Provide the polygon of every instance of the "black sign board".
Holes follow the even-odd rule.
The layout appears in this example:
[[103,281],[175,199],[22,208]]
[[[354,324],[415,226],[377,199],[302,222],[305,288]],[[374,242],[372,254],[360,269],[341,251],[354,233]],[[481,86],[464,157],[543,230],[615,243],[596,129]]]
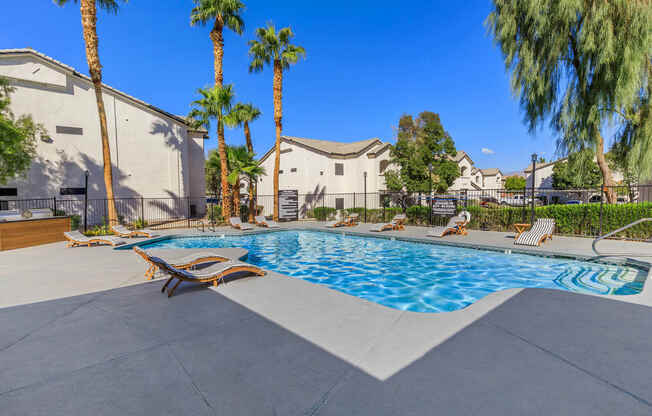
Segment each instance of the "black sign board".
[[17,188],[0,188],[0,196],[8,197],[17,196]]
[[279,220],[284,221],[298,221],[298,190],[279,190]]
[[85,188],[60,188],[60,195],[85,195]]
[[433,201],[432,210],[433,215],[447,216],[451,217],[455,215],[457,211],[457,199],[449,197],[434,197]]

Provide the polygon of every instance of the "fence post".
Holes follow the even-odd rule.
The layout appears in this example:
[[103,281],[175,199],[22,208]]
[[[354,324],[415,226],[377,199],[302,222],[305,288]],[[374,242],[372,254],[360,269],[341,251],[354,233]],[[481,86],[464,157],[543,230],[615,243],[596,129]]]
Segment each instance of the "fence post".
[[144,198],[145,197],[141,196],[141,220],[143,228],[145,228],[145,222],[144,205]]
[[190,197],[186,197],[187,203],[187,228],[190,228]]
[[601,195],[600,210],[599,221],[600,219],[599,230],[599,234],[597,235],[602,236],[603,234],[603,212],[605,193],[605,187],[604,183],[602,184],[600,195]]
[[56,200],[56,196],[54,196],[53,199],[53,212],[56,217],[57,205]]

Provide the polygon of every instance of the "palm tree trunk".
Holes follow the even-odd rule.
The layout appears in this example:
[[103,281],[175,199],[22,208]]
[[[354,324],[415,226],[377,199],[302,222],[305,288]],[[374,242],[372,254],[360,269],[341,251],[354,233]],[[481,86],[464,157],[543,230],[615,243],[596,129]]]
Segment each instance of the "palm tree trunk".
[[274,60],[274,67],[273,89],[274,101],[274,116],[276,131],[275,156],[275,161],[273,182],[274,190],[274,210],[273,217],[274,221],[279,221],[279,203],[278,199],[279,191],[279,178],[281,146],[282,124],[282,90],[283,70],[280,60]]
[[86,50],[86,54],[89,70],[94,87],[100,125],[105,184],[107,199],[107,210],[109,225],[117,224],[117,216],[114,197],[111,158],[109,143],[107,121],[102,94],[102,79],[101,66],[98,49],[98,38],[96,30],[96,21],[97,21],[95,0],[80,0],[80,11]]
[[218,17],[215,22],[214,26],[210,33],[210,37],[213,44],[214,60],[214,69],[215,85],[221,87],[223,86],[223,62],[224,50],[223,27],[223,23],[221,17]]
[[[256,208],[256,204],[254,198],[254,183],[251,177],[248,185],[249,205],[249,217],[248,221],[253,224],[255,219],[254,217],[257,215]],[[253,154],[253,146],[251,138],[251,134],[249,126],[248,121],[244,121],[244,129],[247,147],[248,151]]]
[[224,126],[222,120],[218,120],[218,151],[221,162],[221,178],[222,200],[222,215],[227,222],[231,216],[231,195],[227,178],[228,173],[225,138],[224,135]]
[[604,140],[600,132],[597,130],[596,137],[596,155],[597,163],[601,171],[603,178],[603,184],[607,187],[606,194],[607,202],[611,204],[616,202],[615,191],[613,187],[614,183],[609,166],[604,155]]

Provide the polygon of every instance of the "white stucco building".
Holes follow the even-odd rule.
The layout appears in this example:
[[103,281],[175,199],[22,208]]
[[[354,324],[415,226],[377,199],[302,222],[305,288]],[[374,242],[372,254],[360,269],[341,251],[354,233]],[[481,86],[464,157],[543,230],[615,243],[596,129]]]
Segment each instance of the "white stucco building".
[[474,162],[466,152],[462,151],[458,151],[457,155],[452,159],[457,163],[460,170],[460,175],[451,186],[449,190],[453,191],[468,190],[470,191],[503,189],[504,180],[504,176],[500,169],[495,168],[485,169],[479,169],[474,166]]
[[[37,156],[28,175],[2,186],[4,195],[15,193],[14,199],[59,197],[62,188],[83,186],[84,171],[89,171],[89,198],[104,198],[103,163],[99,122],[94,90],[90,78],[78,72],[73,68],[31,49],[0,50],[0,76],[7,78],[15,90],[11,95],[11,110],[15,115],[30,114],[36,122],[43,124],[48,134],[38,139]],[[192,129],[184,118],[171,114],[104,84],[103,97],[107,115],[114,183],[115,198],[140,197],[165,198],[203,197],[205,193],[204,162],[204,141],[207,132]]]
[[[385,190],[384,173],[388,166],[390,145],[376,138],[348,143],[283,136],[281,140],[281,159],[279,179],[279,190],[287,189],[298,190],[299,194],[324,193],[363,193],[365,185],[364,172],[367,172],[367,193],[374,193]],[[273,195],[274,146],[259,161],[268,174],[262,177],[258,185],[258,195]]]

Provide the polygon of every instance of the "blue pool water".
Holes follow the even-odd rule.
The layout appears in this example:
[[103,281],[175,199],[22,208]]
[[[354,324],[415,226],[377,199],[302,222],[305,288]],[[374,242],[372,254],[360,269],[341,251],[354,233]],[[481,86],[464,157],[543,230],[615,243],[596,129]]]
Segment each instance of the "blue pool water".
[[634,268],[520,254],[512,254],[423,243],[418,243],[313,231],[283,231],[246,236],[173,238],[143,246],[143,248],[210,248],[241,247],[250,251],[247,261],[260,267],[321,285],[396,309],[420,312],[440,312],[457,310],[465,307],[490,293],[510,288],[546,288],[568,290],[572,292],[625,295],[638,293],[642,290],[646,272]]

